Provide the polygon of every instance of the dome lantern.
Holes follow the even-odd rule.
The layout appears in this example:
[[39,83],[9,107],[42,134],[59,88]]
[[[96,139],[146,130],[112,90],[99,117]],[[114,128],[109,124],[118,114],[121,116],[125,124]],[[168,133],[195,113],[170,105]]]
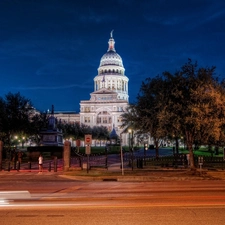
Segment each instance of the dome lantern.
[[96,91],[102,89],[102,88],[110,90],[118,93],[117,99],[128,101],[129,97],[128,92],[128,83],[129,79],[128,78],[125,74],[125,68],[124,68],[122,59],[115,49],[115,42],[113,36],[113,29],[110,33],[110,37],[108,43],[108,49],[106,53],[101,57],[100,64],[97,70],[98,70],[98,74],[94,79],[94,91]]
[[114,49],[115,42],[113,38],[113,29],[110,34],[110,38],[108,44],[109,44],[108,53],[110,51],[114,51],[115,53],[115,47]]

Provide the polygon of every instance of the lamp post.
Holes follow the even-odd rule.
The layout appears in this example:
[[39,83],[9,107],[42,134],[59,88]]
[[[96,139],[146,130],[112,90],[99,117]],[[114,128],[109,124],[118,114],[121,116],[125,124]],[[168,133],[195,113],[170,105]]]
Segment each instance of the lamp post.
[[131,131],[132,133],[131,129],[128,129],[129,138],[128,142],[129,148],[129,167],[131,164],[131,149],[130,145],[131,141]]
[[132,171],[133,169],[133,162],[134,158],[133,151],[134,153],[133,146],[134,143],[133,138],[134,140],[133,134],[133,130],[132,130],[131,143],[132,159]]
[[17,145],[18,143],[17,142],[18,136],[16,136],[14,137],[15,141],[16,148],[17,150]]
[[22,140],[22,148],[24,148],[25,137],[23,135]]
[[146,167],[146,153],[148,149],[148,143],[145,143],[144,154],[144,164]]
[[124,170],[123,159],[123,155],[122,142],[122,132],[120,135],[120,147],[121,161],[121,167],[122,175],[124,175]]
[[130,142],[131,136],[130,138],[131,133],[131,129],[128,129],[129,137],[129,142],[128,140],[129,144],[128,142],[129,146],[129,152],[130,150]]
[[[129,149],[131,152],[131,165],[133,171],[133,157],[134,159],[133,154],[133,130],[132,129],[128,129],[129,137]],[[131,133],[131,138],[130,136]],[[130,148],[131,145],[131,150]]]

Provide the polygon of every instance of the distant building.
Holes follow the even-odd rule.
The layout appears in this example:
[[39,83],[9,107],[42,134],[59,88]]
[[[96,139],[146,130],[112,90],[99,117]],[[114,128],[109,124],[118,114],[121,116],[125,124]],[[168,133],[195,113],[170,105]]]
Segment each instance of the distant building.
[[106,53],[101,58],[97,76],[94,77],[94,92],[90,93],[90,100],[80,100],[80,113],[64,112],[55,112],[56,119],[69,123],[79,122],[91,127],[96,126],[103,126],[107,127],[109,131],[114,129],[119,136],[122,131],[121,126],[122,125],[121,116],[126,110],[129,104],[128,85],[129,78],[125,74],[125,70],[122,59],[115,49],[115,42],[113,36],[113,32],[110,33],[110,38],[108,42],[108,49]]
[[55,111],[54,114],[55,116],[58,120],[58,122],[67,123],[72,123],[70,124],[77,122],[75,123],[80,123],[80,114],[72,111]]

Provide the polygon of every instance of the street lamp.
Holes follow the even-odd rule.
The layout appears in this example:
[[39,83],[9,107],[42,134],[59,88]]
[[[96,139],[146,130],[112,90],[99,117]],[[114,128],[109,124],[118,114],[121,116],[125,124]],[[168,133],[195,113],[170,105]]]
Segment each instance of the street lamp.
[[[129,137],[129,143],[131,146],[131,150],[130,148],[131,152],[131,162],[132,160],[131,164],[132,169],[133,171],[133,157],[134,159],[133,154],[133,130],[132,129],[128,129]],[[130,135],[131,133],[131,137],[130,139]]]
[[25,137],[23,135],[22,140],[22,148],[24,148]]
[[129,146],[129,152],[130,150],[130,140],[131,136],[130,138],[131,133],[131,129],[128,129],[129,137],[129,142],[128,140],[129,144],[128,142]]
[[15,141],[16,148],[17,150],[17,145],[18,143],[17,142],[18,136],[16,136],[14,137]]
[[122,175],[124,175],[124,170],[123,159],[123,155],[122,142],[122,132],[120,135],[120,148],[121,162],[121,167]]
[[145,143],[144,152],[144,164],[146,167],[146,153],[148,149],[148,143]]
[[129,148],[129,157],[130,155],[129,160],[129,167],[131,164],[131,149],[130,145],[131,141],[131,131],[132,133],[131,129],[128,129],[129,138],[128,142]]

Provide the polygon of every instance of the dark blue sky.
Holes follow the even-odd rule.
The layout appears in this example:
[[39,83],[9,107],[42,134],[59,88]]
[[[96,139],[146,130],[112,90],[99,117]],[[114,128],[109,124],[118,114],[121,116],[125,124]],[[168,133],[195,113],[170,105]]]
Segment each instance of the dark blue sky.
[[49,109],[53,103],[56,111],[79,111],[79,100],[90,100],[90,93],[94,91],[93,79],[97,74],[97,70],[101,58],[108,48],[108,42],[111,30],[114,29],[115,48],[118,54],[122,57],[126,75],[129,79],[129,90],[130,102],[134,102],[142,82],[148,77],[153,77],[165,71],[175,72],[190,58],[194,61],[198,61],[199,67],[216,66],[216,74],[222,78],[225,77],[225,0],[112,0],[0,0],[0,96],[4,97],[8,92],[15,93],[19,92],[24,96],[30,99],[37,109],[43,111]]

